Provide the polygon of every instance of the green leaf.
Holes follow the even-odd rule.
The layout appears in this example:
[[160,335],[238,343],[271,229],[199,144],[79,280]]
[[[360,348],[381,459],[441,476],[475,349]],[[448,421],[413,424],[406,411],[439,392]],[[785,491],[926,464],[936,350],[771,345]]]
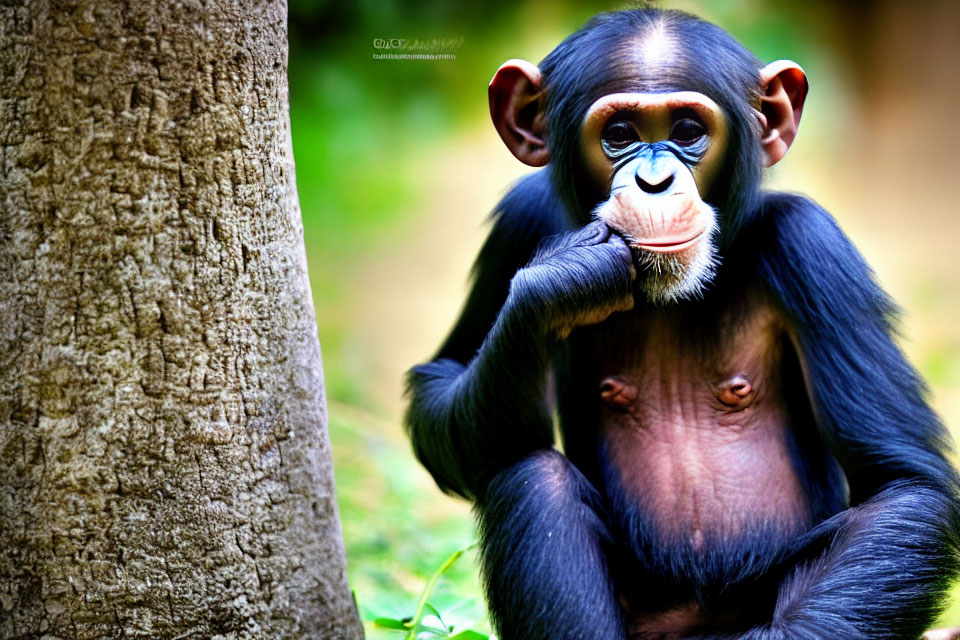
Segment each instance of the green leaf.
[[445,627],[447,626],[443,620],[441,615],[437,609],[429,603],[425,603],[424,608],[439,620],[441,624]]
[[374,619],[374,624],[378,627],[382,628],[402,630],[406,631],[407,627],[402,620],[381,617]]
[[489,636],[472,630],[465,630],[449,637],[448,640],[489,640]]
[[436,572],[431,576],[423,590],[420,597],[415,615],[413,617],[413,623],[408,626],[409,630],[405,640],[416,640],[416,631],[420,626],[424,611],[427,606],[427,600],[436,584],[444,573],[467,551],[477,546],[475,542],[474,544],[459,550],[452,554]]

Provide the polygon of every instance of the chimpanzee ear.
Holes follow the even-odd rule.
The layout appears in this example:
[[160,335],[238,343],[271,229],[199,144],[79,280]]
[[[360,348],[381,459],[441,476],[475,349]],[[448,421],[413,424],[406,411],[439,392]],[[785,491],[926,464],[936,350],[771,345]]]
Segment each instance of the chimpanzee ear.
[[489,84],[489,102],[491,115],[494,125],[505,144],[518,159],[528,165],[538,167],[547,165],[550,153],[546,141],[546,123],[543,111],[543,96],[540,85],[541,73],[537,66],[522,60],[515,59],[502,64]]
[[772,166],[783,158],[796,136],[808,87],[808,83],[804,72],[796,63],[786,60],[780,60],[769,64],[760,71],[760,76],[763,93],[758,117],[762,128],[761,141],[766,157],[766,166]]

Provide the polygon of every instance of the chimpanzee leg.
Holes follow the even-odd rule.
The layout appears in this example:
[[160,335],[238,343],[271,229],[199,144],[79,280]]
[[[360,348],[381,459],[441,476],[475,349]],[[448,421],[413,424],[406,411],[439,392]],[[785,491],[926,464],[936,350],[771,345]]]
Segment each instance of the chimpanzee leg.
[[772,625],[743,635],[740,640],[763,640],[841,638],[872,640],[900,640],[918,638],[943,604],[943,596],[958,568],[957,508],[951,496],[943,491],[916,481],[893,482],[868,500],[836,516],[839,526],[829,549],[818,559],[801,565],[781,586]]
[[554,450],[541,450],[496,475],[477,502],[482,570],[492,619],[501,640],[621,640],[625,637],[623,617],[615,595],[608,562],[613,545],[597,491],[563,455]]

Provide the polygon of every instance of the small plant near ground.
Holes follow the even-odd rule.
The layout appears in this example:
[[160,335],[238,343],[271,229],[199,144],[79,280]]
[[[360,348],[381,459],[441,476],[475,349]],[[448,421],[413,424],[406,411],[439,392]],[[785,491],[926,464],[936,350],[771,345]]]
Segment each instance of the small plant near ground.
[[436,639],[459,640],[496,640],[492,636],[470,629],[458,630],[444,622],[441,612],[428,602],[434,588],[443,575],[465,552],[475,548],[475,544],[454,552],[432,575],[427,582],[420,596],[415,613],[411,616],[400,619],[381,617],[374,619],[373,626],[378,632],[377,636],[385,639],[392,638],[399,640],[431,640]]

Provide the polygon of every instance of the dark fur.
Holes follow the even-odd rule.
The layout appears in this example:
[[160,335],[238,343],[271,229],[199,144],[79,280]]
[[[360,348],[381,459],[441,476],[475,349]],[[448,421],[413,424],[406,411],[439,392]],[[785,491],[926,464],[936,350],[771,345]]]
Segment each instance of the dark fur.
[[[934,620],[949,582],[958,572],[958,477],[945,456],[948,445],[946,431],[926,402],[924,385],[893,341],[895,307],[874,281],[869,268],[826,211],[804,197],[760,192],[760,151],[749,110],[758,98],[760,62],[720,29],[679,12],[648,10],[601,15],[563,42],[542,62],[553,172],[539,172],[521,180],[497,207],[492,231],[476,263],[473,288],[461,318],[432,362],[413,368],[407,381],[411,402],[406,421],[416,454],[444,490],[477,500],[484,576],[492,615],[503,640],[622,639],[627,632],[617,595],[639,610],[657,611],[692,600],[715,612],[743,610],[750,626],[703,637],[752,639],[915,638]],[[809,375],[811,404],[789,410],[815,420],[820,432],[790,446],[819,524],[799,539],[761,528],[734,544],[711,540],[711,552],[694,557],[679,548],[652,544],[651,526],[635,513],[599,448],[596,433],[579,420],[572,341],[558,341],[550,329],[572,308],[593,308],[631,289],[629,274],[615,255],[623,246],[608,242],[584,251],[604,229],[601,223],[588,224],[586,215],[603,195],[588,191],[576,144],[583,114],[595,99],[615,91],[673,88],[700,90],[720,104],[731,126],[730,147],[716,193],[707,194],[721,214],[721,266],[714,284],[699,304],[706,310],[724,282],[747,274],[762,281],[791,317],[800,351],[798,362],[786,367],[799,377],[801,358]],[[624,57],[656,20],[663,20],[687,54],[639,78]],[[553,450],[553,424],[546,385],[553,365],[566,451],[582,453],[570,460]]]

